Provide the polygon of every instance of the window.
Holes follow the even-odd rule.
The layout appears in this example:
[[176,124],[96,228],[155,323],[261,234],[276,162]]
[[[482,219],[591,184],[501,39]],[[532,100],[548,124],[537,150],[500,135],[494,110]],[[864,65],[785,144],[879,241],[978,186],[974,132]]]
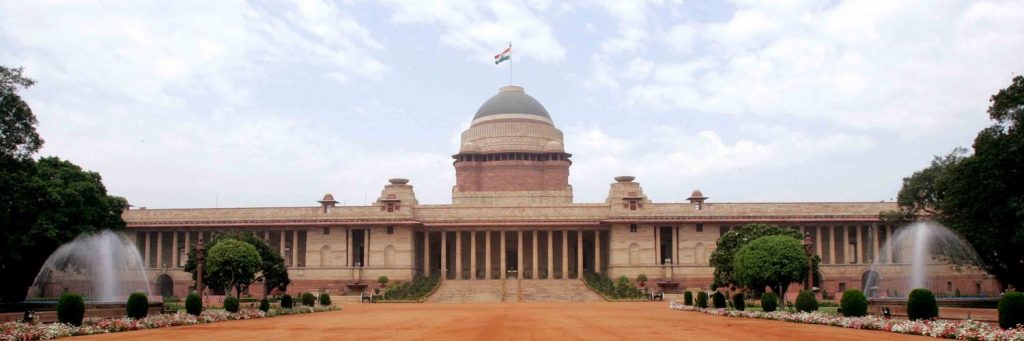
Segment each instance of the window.
[[394,226],[387,226],[386,229],[386,234],[388,234],[390,235],[394,233]]
[[846,290],[846,283],[844,282],[840,282],[838,292],[845,292]]
[[637,200],[630,200],[628,201],[629,205],[629,209],[632,210],[637,210]]
[[324,227],[323,229],[323,233],[321,234],[325,235],[329,235],[330,233],[330,228],[328,227]]
[[947,284],[947,291],[951,292],[954,291],[952,282],[950,281],[948,281]]
[[703,232],[703,224],[696,224],[696,232]]
[[634,233],[637,232],[637,225],[635,224],[631,224],[630,227],[630,232]]

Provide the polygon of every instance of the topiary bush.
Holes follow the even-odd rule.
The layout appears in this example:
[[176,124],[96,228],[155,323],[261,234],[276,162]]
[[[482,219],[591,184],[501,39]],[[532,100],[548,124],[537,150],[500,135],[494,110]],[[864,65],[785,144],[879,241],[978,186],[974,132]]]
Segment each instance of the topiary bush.
[[226,298],[225,299],[223,303],[224,307],[224,308],[227,312],[234,313],[239,311],[239,303],[240,305],[239,299],[235,297],[230,296]]
[[282,308],[286,308],[288,309],[293,308],[294,304],[293,297],[287,294],[286,294],[280,299],[280,304]]
[[743,293],[736,293],[732,298],[733,306],[735,310],[741,311],[745,310],[745,297]]
[[933,319],[938,317],[939,309],[934,295],[930,290],[919,288],[911,291],[908,297],[907,306],[907,311],[908,319],[913,320]]
[[714,308],[717,309],[725,308],[726,306],[726,299],[724,295],[720,292],[716,291],[712,296],[712,303]]
[[1008,329],[1016,327],[1017,325],[1024,324],[1024,293],[1012,291],[1003,295],[998,304],[999,326],[1004,329]]
[[321,293],[319,297],[319,301],[320,305],[325,306],[330,306],[331,304],[331,299],[328,293]]
[[693,304],[693,296],[692,292],[688,291],[687,290],[684,294],[684,304],[688,306],[692,306]]
[[200,315],[202,311],[202,303],[201,298],[198,294],[193,292],[187,296],[186,301],[186,312],[191,315],[196,316]]
[[302,294],[301,300],[302,300],[302,305],[311,307],[315,305],[316,301],[316,296],[311,293],[307,292]]
[[149,305],[148,299],[145,293],[140,292],[136,292],[129,295],[126,305],[126,309],[127,317],[135,319],[140,319],[145,317],[148,315]]
[[69,324],[76,326],[80,326],[83,319],[85,310],[84,301],[81,295],[72,292],[68,292],[61,295],[58,301],[57,308],[58,321],[62,323]]
[[801,312],[812,312],[817,311],[819,307],[818,302],[815,297],[813,292],[809,290],[804,290],[799,293],[795,303],[796,309]]
[[866,316],[868,304],[866,297],[860,290],[854,289],[849,289],[844,292],[840,302],[841,311],[843,316],[850,317],[857,317]]
[[260,304],[259,309],[264,312],[268,312],[270,309],[270,301],[267,299],[265,298],[261,300]]
[[702,291],[699,291],[697,295],[696,303],[696,307],[701,308],[707,308],[708,306],[708,296],[706,292]]
[[762,294],[761,301],[762,310],[765,312],[772,312],[777,310],[778,304],[778,298],[774,293],[770,292],[765,292],[767,293]]

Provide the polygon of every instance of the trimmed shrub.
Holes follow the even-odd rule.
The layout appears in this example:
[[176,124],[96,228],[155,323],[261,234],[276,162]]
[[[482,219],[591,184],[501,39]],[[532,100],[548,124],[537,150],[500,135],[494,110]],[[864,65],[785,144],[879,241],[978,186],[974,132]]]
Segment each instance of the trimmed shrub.
[[316,297],[311,293],[307,292],[302,294],[301,298],[303,306],[307,306],[311,307],[314,306],[316,302]]
[[137,292],[131,294],[128,298],[126,305],[126,309],[127,317],[135,319],[140,319],[148,316],[149,304],[147,296],[141,292]]
[[859,317],[866,316],[868,304],[866,297],[860,290],[854,289],[849,289],[844,292],[840,302],[841,311],[843,316],[850,317]]
[[81,295],[72,292],[68,292],[61,295],[56,308],[59,322],[76,326],[80,326],[83,319],[85,310],[84,301]]
[[819,307],[816,299],[812,291],[808,290],[804,290],[799,293],[795,303],[796,309],[801,312],[812,312],[817,311]]
[[292,296],[286,294],[280,299],[280,304],[282,308],[289,308],[287,309],[293,308],[294,302]]
[[699,308],[707,308],[708,306],[708,296],[706,292],[702,291],[699,291],[697,295],[696,306]]
[[270,309],[270,301],[267,299],[265,298],[261,300],[259,308],[261,311],[268,312]]
[[382,284],[386,284],[390,281],[389,280],[387,276],[380,276],[378,279],[378,283]]
[[735,310],[741,311],[745,310],[745,297],[743,293],[736,293],[732,298],[733,306]]
[[320,305],[325,306],[330,306],[331,304],[331,299],[328,293],[321,293],[319,297],[319,301]]
[[1024,293],[1012,291],[1003,295],[998,304],[999,326],[1004,329],[1008,329],[1016,327],[1017,325],[1024,324]]
[[234,313],[239,311],[239,303],[240,305],[239,299],[235,297],[229,296],[230,297],[226,297],[223,303],[224,307],[224,309],[228,312]]
[[648,281],[648,277],[644,274],[639,274],[636,280],[639,283],[645,283]]
[[939,309],[934,295],[930,290],[919,288],[911,291],[908,297],[907,306],[907,311],[908,319],[913,320],[933,319],[938,317]]
[[187,296],[186,301],[186,312],[191,315],[196,316],[200,315],[202,311],[202,302],[201,298],[197,293],[193,292]]
[[688,291],[687,290],[684,294],[684,304],[688,306],[692,306],[693,304],[693,296],[692,292]]
[[778,298],[774,293],[770,292],[766,292],[762,294],[761,301],[762,310],[765,312],[772,312],[777,310],[778,304]]
[[726,306],[726,299],[724,295],[720,292],[716,291],[712,296],[712,300],[713,306],[715,309],[719,309],[727,307]]

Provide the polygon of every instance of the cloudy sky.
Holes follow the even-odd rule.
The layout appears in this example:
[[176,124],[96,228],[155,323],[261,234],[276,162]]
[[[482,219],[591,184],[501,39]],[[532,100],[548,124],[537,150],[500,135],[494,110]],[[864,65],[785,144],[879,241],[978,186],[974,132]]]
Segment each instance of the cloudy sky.
[[987,98],[1024,70],[1024,1],[771,1],[773,8],[747,2],[665,1],[407,1],[278,2],[212,1],[0,1],[0,65],[23,67],[39,83],[23,93],[39,119],[38,129],[46,141],[42,156],[55,155],[101,173],[110,193],[126,197],[133,205],[152,207],[310,206],[326,191],[350,206],[374,200],[389,177],[410,178],[421,203],[449,203],[454,174],[450,156],[457,151],[458,137],[481,103],[510,81],[508,65],[494,66],[492,57],[513,42],[512,80],[544,104],[566,136],[566,149],[575,156],[570,178],[577,202],[602,202],[614,175],[634,175],[654,202],[678,202],[698,187],[714,201],[876,201],[893,199],[903,177],[957,146],[969,146],[976,132],[987,124]]

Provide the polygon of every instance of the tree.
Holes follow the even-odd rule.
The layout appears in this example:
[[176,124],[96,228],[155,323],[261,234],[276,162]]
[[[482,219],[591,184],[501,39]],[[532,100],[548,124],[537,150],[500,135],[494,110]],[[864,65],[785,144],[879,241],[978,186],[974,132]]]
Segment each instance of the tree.
[[35,128],[37,121],[32,111],[17,93],[19,88],[27,88],[33,85],[34,81],[21,75],[23,68],[8,68],[0,65],[0,159],[27,159],[42,147],[43,141],[37,133]]
[[778,235],[760,237],[748,243],[739,250],[734,256],[733,275],[739,284],[751,288],[760,288],[769,287],[781,297],[791,283],[801,281],[806,275],[808,268],[808,258],[800,240],[788,236]]
[[204,278],[209,278],[211,285],[217,284],[236,289],[236,297],[240,296],[241,292],[254,281],[262,261],[256,248],[248,243],[232,239],[224,239],[211,247],[208,252],[205,263]]
[[[267,242],[251,233],[239,231],[216,233],[211,240],[206,242],[207,251],[222,240],[231,239],[242,241],[248,243],[256,248],[261,258],[261,263],[259,273],[243,290],[247,289],[250,285],[262,280],[264,284],[264,296],[268,294],[276,288],[284,292],[290,283],[290,279],[282,256],[276,248],[272,248]],[[195,247],[194,242],[188,251],[188,259],[184,267],[184,271],[192,273],[193,279],[196,280]],[[207,284],[212,283],[207,280]]]
[[788,236],[800,240],[804,238],[803,234],[796,230],[781,227],[769,224],[755,224],[746,225],[737,230],[730,231],[724,234],[717,242],[716,248],[710,257],[710,265],[714,267],[714,277],[713,286],[716,287],[739,284],[734,275],[733,270],[733,261],[735,253],[748,243],[761,237],[777,235]]
[[[968,155],[964,149],[957,149],[944,158],[937,157],[930,166],[905,179],[899,195],[900,212],[910,217],[927,214],[962,235],[976,250],[983,263],[983,267],[997,278],[1003,286],[1010,284],[1019,288],[1024,286],[1024,134],[1020,129],[1024,121],[1024,77],[1017,75],[1009,86],[991,97],[988,112],[994,124],[978,133],[973,144],[973,155]],[[938,254],[954,261],[959,258]]]

